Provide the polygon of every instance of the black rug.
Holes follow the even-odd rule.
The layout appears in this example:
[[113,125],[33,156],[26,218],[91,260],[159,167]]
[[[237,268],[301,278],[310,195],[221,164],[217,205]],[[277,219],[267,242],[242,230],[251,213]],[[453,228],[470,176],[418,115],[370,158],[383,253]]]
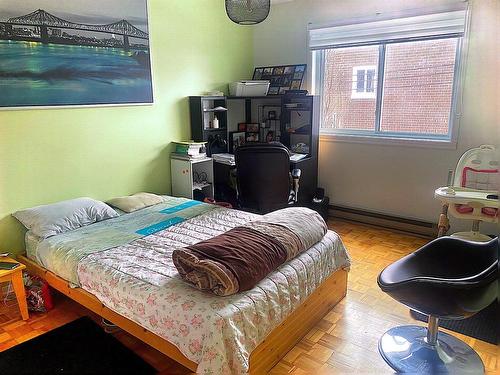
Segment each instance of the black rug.
[[88,317],[84,317],[0,353],[0,374],[141,374],[156,374],[155,369],[129,349],[122,344],[113,336],[105,333],[101,328]]
[[[496,345],[498,344],[498,322],[499,314],[498,303],[495,301],[486,308],[469,318],[461,320],[451,320],[439,319],[439,326],[465,335]],[[427,322],[427,316],[411,310],[412,317],[420,321]]]

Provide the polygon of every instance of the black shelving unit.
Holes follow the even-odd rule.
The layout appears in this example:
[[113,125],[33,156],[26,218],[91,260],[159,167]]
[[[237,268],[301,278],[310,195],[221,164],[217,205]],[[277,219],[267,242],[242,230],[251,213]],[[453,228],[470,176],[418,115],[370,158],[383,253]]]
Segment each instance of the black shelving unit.
[[282,100],[281,123],[281,143],[288,147],[292,152],[305,155],[304,158],[294,163],[296,167],[301,169],[301,173],[299,192],[299,203],[303,205],[310,206],[318,185],[318,160],[319,138],[319,101],[317,97],[313,96],[295,95],[285,95]]
[[316,101],[313,96],[285,96],[282,103],[281,122],[281,142],[289,148],[293,152],[303,154],[310,156],[317,154],[317,144],[318,140],[316,139],[319,135],[319,128],[314,116],[316,112],[314,106]]
[[[192,140],[202,142],[203,141],[207,142],[207,152],[209,156],[213,153],[227,152],[227,106],[225,97],[215,96],[189,96],[190,115]],[[215,115],[219,123],[219,127],[216,129],[212,127]]]

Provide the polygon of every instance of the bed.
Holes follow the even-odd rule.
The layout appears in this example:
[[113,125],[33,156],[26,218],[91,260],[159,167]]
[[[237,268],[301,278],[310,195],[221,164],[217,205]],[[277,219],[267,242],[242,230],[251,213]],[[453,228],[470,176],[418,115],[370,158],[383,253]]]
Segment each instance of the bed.
[[171,260],[172,250],[210,238],[259,217],[254,214],[201,203],[181,198],[168,197],[163,203],[42,240],[36,238],[28,232],[26,236],[26,255],[21,259],[31,271],[45,278],[51,286],[142,340],[193,371],[205,374],[265,373],[330,309],[345,296],[349,257],[338,235],[331,231],[318,243],[268,276],[251,290],[226,297],[219,297],[195,289],[180,278]]

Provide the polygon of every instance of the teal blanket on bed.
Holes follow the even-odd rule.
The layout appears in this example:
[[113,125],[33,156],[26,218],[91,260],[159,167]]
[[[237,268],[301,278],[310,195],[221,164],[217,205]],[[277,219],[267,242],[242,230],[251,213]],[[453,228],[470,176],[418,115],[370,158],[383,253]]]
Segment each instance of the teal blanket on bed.
[[36,252],[36,260],[46,268],[74,284],[78,284],[77,269],[78,264],[85,256],[129,243],[139,238],[150,235],[216,208],[217,206],[203,203],[183,198],[165,197],[166,202],[90,225],[68,232],[48,238],[39,243]]

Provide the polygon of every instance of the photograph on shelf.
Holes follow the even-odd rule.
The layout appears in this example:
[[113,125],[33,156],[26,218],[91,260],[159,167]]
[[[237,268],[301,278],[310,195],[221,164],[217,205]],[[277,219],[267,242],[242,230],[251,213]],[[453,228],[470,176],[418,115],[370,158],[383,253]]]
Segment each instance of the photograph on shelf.
[[282,75],[284,71],[284,67],[277,67],[275,68],[274,69],[273,74],[276,75]]
[[274,133],[274,131],[270,130],[267,133],[266,137],[266,141],[267,143],[272,142],[275,140]]
[[303,76],[303,73],[302,72],[298,72],[294,74],[293,79],[296,80],[302,80]]
[[247,123],[246,126],[246,132],[252,133],[259,132],[259,124],[257,123]]
[[301,85],[301,81],[297,80],[293,80],[291,86],[290,86],[292,90],[299,90]]
[[279,86],[282,80],[281,77],[271,77],[270,80],[270,84],[274,86]]
[[277,95],[279,92],[279,87],[275,87],[277,86],[273,87],[270,87],[268,93],[268,95]]
[[230,142],[230,153],[234,153],[234,152],[238,147],[243,145],[245,144],[245,140],[246,134],[245,132],[238,131],[236,132],[230,132],[229,136]]
[[238,123],[238,131],[241,132],[245,132],[247,129],[247,124],[245,123]]
[[247,131],[246,136],[246,142],[259,142],[259,133],[248,133]]

